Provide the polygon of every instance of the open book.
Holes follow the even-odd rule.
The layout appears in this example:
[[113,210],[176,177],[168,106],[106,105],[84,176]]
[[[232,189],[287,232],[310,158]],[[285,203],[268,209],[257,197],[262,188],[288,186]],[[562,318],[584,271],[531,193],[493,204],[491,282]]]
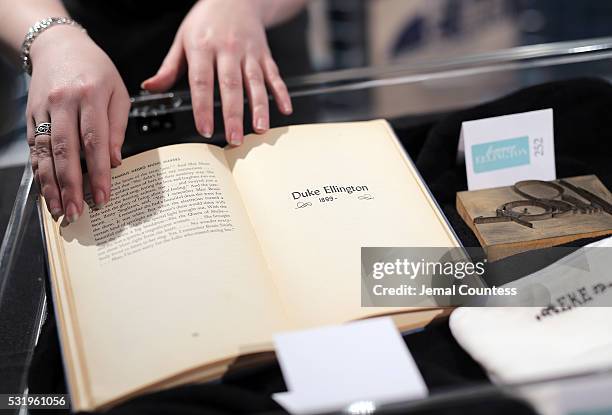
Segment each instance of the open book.
[[112,201],[100,211],[89,208],[77,222],[63,229],[52,220],[41,200],[55,307],[67,376],[74,410],[100,409],[145,391],[220,377],[231,366],[254,361],[265,352],[271,353],[274,333],[342,322],[384,314],[396,314],[396,322],[402,330],[424,324],[442,311],[361,307],[361,246],[456,246],[460,245],[386,121],[295,126],[274,129],[261,136],[249,135],[241,147],[224,149],[204,144],[170,145],[125,159],[121,166],[112,170]]

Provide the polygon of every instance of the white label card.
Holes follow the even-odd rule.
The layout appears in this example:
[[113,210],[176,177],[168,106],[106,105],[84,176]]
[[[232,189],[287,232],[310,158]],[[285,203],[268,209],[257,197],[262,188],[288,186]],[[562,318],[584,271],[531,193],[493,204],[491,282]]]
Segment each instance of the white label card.
[[273,399],[292,414],[303,414],[342,410],[352,404],[375,406],[379,404],[399,400],[423,398],[427,396],[428,390],[416,365],[393,321],[389,318],[379,318],[355,322],[338,326],[332,326],[275,335],[276,354],[289,392],[273,394]]
[[542,110],[465,122],[462,125],[460,142],[464,144],[468,190],[473,190],[505,186],[509,186],[521,180],[543,180],[547,181],[556,179],[554,147],[553,114],[553,109]]

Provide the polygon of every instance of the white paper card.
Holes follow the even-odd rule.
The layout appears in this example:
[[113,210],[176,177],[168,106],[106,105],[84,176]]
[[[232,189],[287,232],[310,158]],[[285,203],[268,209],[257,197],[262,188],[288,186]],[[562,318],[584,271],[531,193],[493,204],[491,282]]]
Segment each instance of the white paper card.
[[381,318],[356,322],[348,324],[280,334],[275,337],[276,354],[289,392],[273,394],[273,398],[286,410],[294,414],[305,414],[317,412],[341,410],[358,401],[372,401],[363,404],[372,405],[401,400],[424,398],[428,392],[421,375],[399,332],[390,318]]
[[542,110],[465,122],[462,125],[460,141],[464,148],[468,190],[473,190],[512,185],[518,181],[533,179],[549,181],[556,179],[554,149],[553,109]]

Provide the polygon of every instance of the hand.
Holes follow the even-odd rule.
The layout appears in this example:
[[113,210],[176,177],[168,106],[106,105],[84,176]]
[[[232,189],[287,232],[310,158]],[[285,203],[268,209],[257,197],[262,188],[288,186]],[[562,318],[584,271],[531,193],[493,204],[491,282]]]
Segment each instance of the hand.
[[[27,106],[27,134],[33,170],[50,212],[56,221],[63,213],[68,223],[76,221],[83,211],[83,186],[79,151],[83,149],[88,171],[90,188],[96,206],[101,207],[110,200],[110,168],[121,164],[121,149],[127,124],[130,102],[128,93],[117,70],[108,56],[83,32],[74,27],[58,26],[49,29],[33,42],[31,53],[33,68]],[[34,136],[35,126],[43,122],[51,122],[51,135]]]
[[269,114],[267,86],[271,90],[280,111],[288,116],[292,111],[291,101],[285,84],[281,78],[268,46],[259,2],[255,0],[204,0],[195,4],[182,23],[169,52],[156,75],[142,83],[142,87],[153,92],[163,92],[171,87],[187,66],[196,128],[201,135],[210,139],[213,133],[213,99],[215,68],[218,75],[226,137],[231,145],[240,145],[243,141],[243,106],[244,100],[243,85],[247,92],[252,114],[252,124],[255,132],[262,133],[269,129]]

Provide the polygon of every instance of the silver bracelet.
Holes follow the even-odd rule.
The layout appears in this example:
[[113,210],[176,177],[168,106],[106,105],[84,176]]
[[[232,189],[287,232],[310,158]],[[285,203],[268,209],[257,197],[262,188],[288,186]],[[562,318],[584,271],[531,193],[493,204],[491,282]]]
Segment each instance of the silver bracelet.
[[58,25],[68,25],[77,27],[84,31],[86,30],[82,26],[72,19],[64,17],[50,17],[37,22],[28,30],[21,48],[21,57],[23,69],[27,74],[31,75],[32,71],[32,64],[30,56],[30,52],[31,46],[35,39],[43,32],[51,27]]

